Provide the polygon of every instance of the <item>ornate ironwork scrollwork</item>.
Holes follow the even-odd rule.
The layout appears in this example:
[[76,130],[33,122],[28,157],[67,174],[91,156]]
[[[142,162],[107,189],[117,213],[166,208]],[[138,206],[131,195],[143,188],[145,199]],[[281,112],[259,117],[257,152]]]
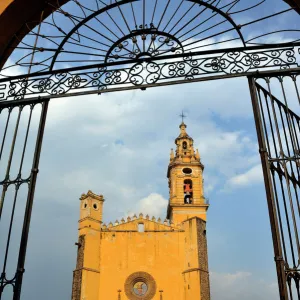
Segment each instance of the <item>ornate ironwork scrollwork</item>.
[[51,72],[41,75],[35,74],[19,78],[7,80],[7,82],[0,83],[0,100],[14,99],[13,100],[26,98],[36,96],[48,96],[55,97],[68,94],[75,94],[83,92],[94,93],[104,92],[108,90],[116,87],[120,89],[125,88],[136,88],[142,86],[153,85],[158,83],[162,84],[170,80],[192,80],[209,75],[217,76],[224,75],[240,75],[261,69],[285,69],[293,66],[297,66],[296,51],[291,48],[284,49],[274,49],[262,51],[230,51],[217,53],[213,56],[197,55],[182,56],[182,58],[163,60],[140,60],[125,67],[121,68],[116,65],[95,68],[82,71],[66,71],[51,73]]

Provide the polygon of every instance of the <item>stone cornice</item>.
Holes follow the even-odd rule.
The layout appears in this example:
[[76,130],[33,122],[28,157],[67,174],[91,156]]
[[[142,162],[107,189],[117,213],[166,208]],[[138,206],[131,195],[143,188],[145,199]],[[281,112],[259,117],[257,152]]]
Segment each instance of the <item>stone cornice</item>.
[[86,193],[88,194],[82,194],[80,198],[78,199],[83,200],[87,198],[90,197],[92,198],[100,201],[104,201],[103,195],[98,195],[94,193],[90,190]]
[[[120,226],[131,223],[140,223],[140,222],[144,223],[148,222],[149,223],[154,223],[161,226],[161,229],[153,230],[156,232],[163,231],[176,231],[181,230],[181,227],[169,222],[169,220],[165,219],[164,221],[159,218],[157,219],[154,217],[151,218],[147,215],[144,217],[142,213],[140,213],[138,218],[135,214],[131,219],[131,217],[127,217],[127,222],[123,217],[120,223],[117,219],[114,223],[110,222],[108,225],[104,224],[102,224],[101,229],[103,231],[120,231]],[[135,230],[125,229],[124,231],[137,231]],[[149,232],[154,231],[152,230],[146,230],[143,232]]]
[[208,207],[211,205],[207,204],[203,203],[205,204],[172,204],[173,209],[174,208],[178,207],[183,208],[183,207],[188,208],[195,208],[204,207]]
[[88,216],[84,218],[83,218],[78,221],[78,223],[80,223],[84,221],[88,220],[98,223],[102,224],[102,221],[100,221],[89,216]]
[[[192,204],[174,204],[171,206],[169,201],[169,203],[167,209],[167,217],[169,220],[171,216],[171,212],[173,208],[201,208],[206,207],[208,209],[210,205],[208,204],[190,205]],[[194,216],[182,222],[182,223],[191,219],[196,218],[204,220],[196,216]]]
[[196,272],[194,271],[199,272],[197,271],[209,273],[207,270],[204,270],[200,268],[191,268],[193,269],[188,269],[182,272],[182,274],[193,272]]
[[193,217],[187,219],[182,222],[183,223],[187,222],[188,221],[193,219],[197,219],[205,223],[207,223],[207,221],[202,219],[203,218],[201,218],[197,216],[193,216]]
[[78,268],[73,271],[73,272],[80,271],[88,271],[98,273],[100,273],[100,271],[95,269],[83,267],[82,268]]
[[179,135],[175,140],[175,144],[177,145],[177,141],[181,140],[182,139],[188,139],[192,141],[194,141],[193,138],[192,138],[187,134],[183,135]]

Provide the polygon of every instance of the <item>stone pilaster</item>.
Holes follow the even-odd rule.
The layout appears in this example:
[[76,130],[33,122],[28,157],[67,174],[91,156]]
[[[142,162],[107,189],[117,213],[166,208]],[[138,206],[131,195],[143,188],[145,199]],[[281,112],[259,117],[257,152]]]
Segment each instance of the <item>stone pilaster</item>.
[[207,239],[206,236],[206,222],[199,218],[197,218],[197,229],[198,251],[199,264],[200,276],[200,284],[201,300],[210,300],[210,282],[209,278],[208,259]]
[[80,300],[81,298],[81,294],[82,276],[84,259],[85,241],[85,236],[81,235],[78,240],[78,244],[77,261],[76,268],[73,273],[72,295],[72,300]]

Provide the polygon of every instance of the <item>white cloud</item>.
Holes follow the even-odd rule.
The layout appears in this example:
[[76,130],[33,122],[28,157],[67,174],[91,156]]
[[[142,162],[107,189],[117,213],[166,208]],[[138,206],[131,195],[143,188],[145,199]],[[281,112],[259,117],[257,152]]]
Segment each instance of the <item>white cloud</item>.
[[258,164],[250,169],[246,172],[242,174],[237,175],[229,179],[228,182],[231,187],[243,187],[254,184],[261,183],[263,179],[262,167],[261,164]]
[[[218,189],[224,180],[257,164],[259,158],[256,143],[251,135],[246,132],[244,127],[229,129],[225,126],[218,125],[218,119],[222,119],[225,124],[234,120],[252,121],[252,115],[250,101],[240,101],[238,94],[244,94],[248,89],[246,81],[238,79],[201,84],[202,83],[152,89],[142,92],[137,90],[118,93],[110,93],[99,96],[79,97],[55,99],[50,103],[48,118],[46,126],[46,139],[50,131],[54,135],[51,147],[56,147],[63,153],[71,151],[72,155],[65,156],[64,161],[70,161],[72,168],[66,169],[59,175],[69,182],[68,188],[77,181],[76,190],[83,189],[80,193],[94,187],[107,198],[106,209],[110,207],[116,211],[116,207],[112,208],[112,202],[119,201],[118,214],[114,217],[120,217],[124,211],[132,210],[138,200],[157,189],[157,186],[164,187],[162,194],[167,196],[167,181],[165,176],[168,163],[169,148],[174,147],[174,139],[179,133],[178,127],[179,123],[178,112],[184,109],[188,116],[186,122],[188,126],[187,131],[195,139],[195,145],[199,148],[202,161],[206,167],[204,175],[206,185],[205,190],[207,194]],[[128,193],[121,192],[123,187],[135,187],[136,191],[130,198]],[[66,138],[74,144],[70,150],[65,142]],[[220,98],[215,91],[227,90]],[[82,180],[78,180],[77,172],[82,173]],[[72,164],[72,156],[78,157]],[[118,188],[112,187],[112,181]],[[236,94],[235,89],[241,90]],[[98,171],[93,169],[99,167]]]
[[139,215],[139,213],[143,213],[144,216],[148,214],[151,218],[151,216],[155,216],[156,218],[160,217],[164,219],[166,216],[166,214],[168,202],[163,196],[157,193],[151,193],[151,194],[144,198],[143,198],[137,202],[135,206],[130,210],[128,210],[125,216],[133,216],[134,214]]
[[209,184],[207,185],[205,190],[207,191],[205,192],[210,192],[214,190],[214,185],[213,184]]
[[211,285],[211,291],[212,299],[217,300],[241,300],[239,299],[248,300],[267,300],[271,299],[274,300],[279,299],[278,287],[276,282],[268,282],[259,278],[250,272],[238,271],[234,273],[224,273],[212,272],[210,273]]
[[217,168],[219,172],[226,176],[230,176],[242,168],[248,167],[250,166],[259,159],[256,143],[248,137],[245,133],[237,131],[224,131],[223,129],[216,127],[211,123],[211,128],[205,127],[197,139],[199,148],[204,164],[208,164],[210,168]]
[[138,208],[142,213],[154,216],[161,216],[165,214],[167,209],[168,201],[162,195],[155,193],[151,193],[150,195],[140,200],[137,206]]
[[[41,172],[40,176],[43,176],[43,168],[48,171],[46,176],[54,176],[50,181],[63,193],[72,191],[75,198],[89,189],[104,195],[107,200],[104,209],[104,218],[119,218],[125,211],[138,209],[144,211],[143,207],[138,205],[139,200],[155,191],[164,197],[168,196],[166,173],[170,148],[174,147],[174,139],[179,133],[178,125],[180,121],[177,116],[182,109],[187,113],[187,132],[194,138],[195,144],[199,148],[203,163],[206,167],[204,174],[206,196],[219,189],[226,180],[257,164],[259,159],[256,142],[247,131],[248,127],[229,128],[226,123],[242,119],[243,123],[252,121],[250,101],[241,101],[238,96],[248,91],[247,82],[240,79],[228,80],[151,89],[144,92],[134,91],[79,97],[54,99],[50,103],[43,148]],[[49,188],[49,179],[41,182],[45,189]],[[161,207],[150,214],[161,215]],[[221,97],[218,91],[226,91]],[[47,161],[43,160],[43,155],[47,155]],[[72,197],[65,197],[69,202]],[[224,124],[220,125],[220,118]]]

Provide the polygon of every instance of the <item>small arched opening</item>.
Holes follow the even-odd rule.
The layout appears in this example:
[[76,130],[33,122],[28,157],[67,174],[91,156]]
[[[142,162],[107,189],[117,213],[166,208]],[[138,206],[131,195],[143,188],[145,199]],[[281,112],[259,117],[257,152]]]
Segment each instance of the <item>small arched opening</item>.
[[184,203],[187,204],[192,204],[193,202],[193,184],[191,179],[188,179],[184,180],[183,188],[184,190]]
[[144,223],[139,223],[138,226],[138,232],[144,232]]

